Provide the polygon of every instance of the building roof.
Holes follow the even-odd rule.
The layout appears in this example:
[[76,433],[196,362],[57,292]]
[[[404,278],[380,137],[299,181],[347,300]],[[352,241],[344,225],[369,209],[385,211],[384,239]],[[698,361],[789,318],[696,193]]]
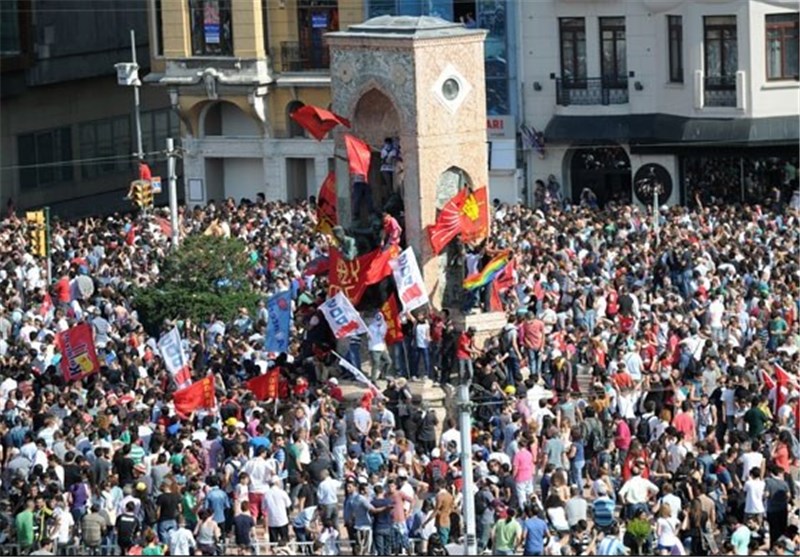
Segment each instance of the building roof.
[[693,118],[658,113],[615,116],[553,116],[545,130],[546,141],[583,142],[612,141],[653,148],[663,145],[673,149],[683,146],[724,146],[729,147],[797,143],[800,138],[800,124],[796,116],[783,116],[763,118]]
[[385,15],[369,19],[359,24],[349,26],[346,31],[339,31],[326,34],[327,37],[351,36],[363,36],[374,37],[423,39],[428,38],[444,38],[487,33],[482,29],[468,29],[461,23],[455,23],[437,17],[427,16],[393,16]]

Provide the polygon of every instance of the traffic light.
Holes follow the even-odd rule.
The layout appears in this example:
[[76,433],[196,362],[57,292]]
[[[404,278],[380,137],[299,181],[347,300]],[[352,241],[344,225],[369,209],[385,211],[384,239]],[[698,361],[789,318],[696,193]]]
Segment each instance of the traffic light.
[[28,224],[28,228],[29,240],[32,253],[40,257],[47,257],[47,240],[44,211],[30,211],[26,213],[26,220]]
[[145,208],[152,208],[154,203],[154,196],[151,182],[148,180],[143,184],[142,189],[142,200]]
[[130,197],[135,205],[141,209],[146,209],[153,206],[154,198],[152,186],[150,182],[145,180],[136,180],[131,183]]

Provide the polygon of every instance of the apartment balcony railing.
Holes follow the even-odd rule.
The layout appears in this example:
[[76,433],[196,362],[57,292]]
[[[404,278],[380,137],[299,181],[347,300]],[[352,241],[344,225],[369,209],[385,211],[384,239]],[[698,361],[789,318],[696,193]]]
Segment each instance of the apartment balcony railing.
[[556,82],[557,92],[557,104],[561,106],[580,105],[608,105],[625,104],[629,102],[628,82],[627,78],[619,78],[612,80],[605,78],[557,78]]
[[704,106],[709,107],[737,107],[736,75],[730,75],[728,76],[705,76],[704,81]]
[[286,41],[281,43],[281,64],[283,72],[296,72],[322,70],[327,70],[330,64],[329,51],[327,44],[315,45],[309,42]]

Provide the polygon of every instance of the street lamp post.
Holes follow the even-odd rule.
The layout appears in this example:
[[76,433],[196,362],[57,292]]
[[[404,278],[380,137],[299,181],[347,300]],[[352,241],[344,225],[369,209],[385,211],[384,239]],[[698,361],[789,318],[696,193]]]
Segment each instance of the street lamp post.
[[141,82],[138,75],[138,68],[135,37],[135,32],[132,28],[130,31],[131,42],[132,62],[127,62],[115,64],[119,85],[134,87],[134,112],[137,143],[137,150],[135,154],[139,162],[144,160],[140,106],[140,90]]

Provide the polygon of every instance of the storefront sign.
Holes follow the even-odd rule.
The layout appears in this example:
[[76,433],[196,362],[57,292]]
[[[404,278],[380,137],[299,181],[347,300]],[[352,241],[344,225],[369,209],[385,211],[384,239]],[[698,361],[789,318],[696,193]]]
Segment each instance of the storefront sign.
[[511,115],[505,115],[503,116],[491,116],[487,117],[487,134],[489,139],[498,139],[502,138],[507,139],[514,139],[516,135],[516,127],[515,117]]

